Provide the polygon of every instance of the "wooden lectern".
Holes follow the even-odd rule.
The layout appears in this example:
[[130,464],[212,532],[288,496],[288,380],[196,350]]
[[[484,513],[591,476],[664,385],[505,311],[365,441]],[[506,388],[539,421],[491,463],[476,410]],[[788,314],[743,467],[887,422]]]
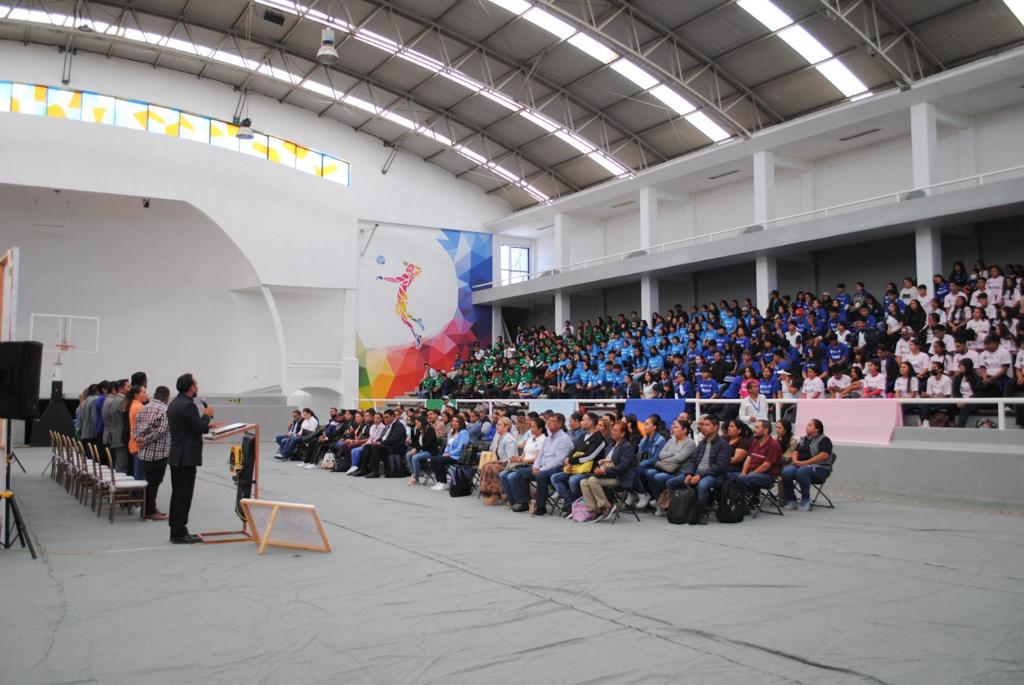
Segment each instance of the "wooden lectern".
[[[221,442],[230,438],[247,433],[253,433],[255,442],[254,446],[253,485],[251,499],[259,500],[259,465],[260,443],[260,424],[247,424],[229,426],[227,430],[221,429],[221,432],[212,432],[204,436],[206,441],[213,442]],[[218,544],[238,542],[258,542],[258,538],[248,529],[248,520],[243,520],[241,530],[212,532],[204,532],[197,534],[205,544]],[[211,538],[225,538],[223,539],[209,539]]]

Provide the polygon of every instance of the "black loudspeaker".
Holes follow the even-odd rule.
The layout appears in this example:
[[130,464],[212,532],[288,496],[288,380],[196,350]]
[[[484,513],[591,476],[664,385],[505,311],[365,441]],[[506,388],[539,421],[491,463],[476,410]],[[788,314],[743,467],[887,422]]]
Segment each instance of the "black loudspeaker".
[[42,343],[34,341],[0,342],[0,418],[23,420],[31,419],[38,416],[39,393],[43,347]]

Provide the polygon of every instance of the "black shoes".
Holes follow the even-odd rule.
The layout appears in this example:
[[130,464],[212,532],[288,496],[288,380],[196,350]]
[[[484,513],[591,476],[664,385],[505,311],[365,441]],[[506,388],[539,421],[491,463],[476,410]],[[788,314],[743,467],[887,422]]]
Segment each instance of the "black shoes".
[[514,512],[519,513],[528,511],[528,505],[524,503],[516,503],[512,505],[511,510]]
[[173,544],[194,544],[203,542],[202,538],[198,536],[189,534],[181,537],[171,537],[169,541]]
[[539,508],[534,510],[531,514],[531,516],[543,516],[547,514],[547,512],[546,508]]
[[367,475],[365,475],[365,478],[369,479],[374,478],[378,478],[380,477],[378,473],[370,473]]

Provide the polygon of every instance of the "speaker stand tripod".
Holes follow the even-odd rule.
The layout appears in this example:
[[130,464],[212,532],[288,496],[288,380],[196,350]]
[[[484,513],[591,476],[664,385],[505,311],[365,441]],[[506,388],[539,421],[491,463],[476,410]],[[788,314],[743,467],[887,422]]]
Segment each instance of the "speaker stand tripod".
[[[0,496],[4,501],[4,548],[9,549],[14,543],[14,539],[19,539],[23,548],[27,546],[33,559],[38,559],[28,533],[28,529],[11,488],[11,464],[16,461],[24,469],[12,448],[12,420],[8,419],[6,423],[6,442],[7,452],[5,462],[5,484]],[[17,535],[12,539],[12,523]]]

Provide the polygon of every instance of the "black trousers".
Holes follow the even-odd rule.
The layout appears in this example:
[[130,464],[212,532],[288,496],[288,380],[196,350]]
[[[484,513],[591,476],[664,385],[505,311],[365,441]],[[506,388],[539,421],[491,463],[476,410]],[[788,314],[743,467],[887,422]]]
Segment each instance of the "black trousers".
[[169,514],[170,535],[172,538],[185,536],[189,534],[187,526],[192,501],[197,470],[197,466],[175,466],[170,466],[172,489]]
[[375,445],[365,446],[360,456],[360,470],[369,473],[378,473],[380,463],[386,463],[388,452],[388,448],[380,444],[373,444]]
[[157,513],[157,508],[156,501],[158,490],[164,478],[167,466],[167,458],[153,461],[141,461],[145,477],[147,482],[145,512],[147,516]]

